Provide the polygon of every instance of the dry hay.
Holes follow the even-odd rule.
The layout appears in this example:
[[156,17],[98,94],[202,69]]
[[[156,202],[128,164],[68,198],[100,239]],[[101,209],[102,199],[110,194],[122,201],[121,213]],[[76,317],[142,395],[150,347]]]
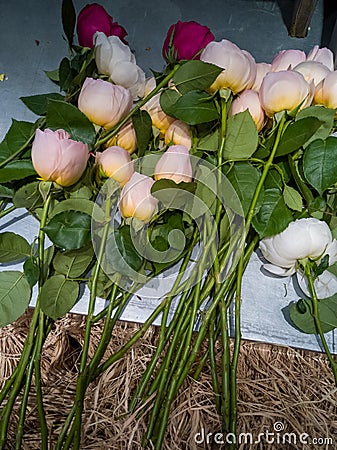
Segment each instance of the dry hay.
[[[332,376],[324,355],[278,346],[243,341],[239,365],[238,378],[239,412],[238,433],[251,433],[255,441],[262,432],[261,442],[250,444],[243,435],[238,446],[239,450],[294,449],[307,449],[309,445],[299,444],[299,436],[305,432],[312,438],[332,438],[335,442],[315,446],[321,450],[336,448],[337,416],[336,405],[337,395]],[[158,329],[152,327],[126,356],[107,370],[87,392],[83,425],[82,449],[136,450],[141,449],[141,440],[146,427],[146,419],[136,413],[132,415],[127,413],[129,400],[136,385],[154,351]],[[45,344],[43,359],[43,373],[45,408],[52,441],[57,437],[74,395],[78,360],[83,339],[84,321],[81,316],[69,315],[56,323]],[[194,437],[203,430],[207,433],[212,433],[212,437],[221,430],[221,423],[214,405],[210,374],[207,367],[198,380],[188,379],[173,406],[163,450],[178,450],[220,449],[225,447],[209,439],[210,443],[196,444]],[[19,357],[29,322],[29,312],[15,324],[0,330],[0,386],[10,374]],[[38,450],[40,446],[33,392],[31,398],[22,450]],[[139,325],[121,322],[116,325],[108,351],[109,355],[122,345],[139,329]],[[276,423],[285,429],[278,434],[280,442],[276,444],[277,432],[274,436],[274,443],[268,445],[265,432],[273,433]],[[100,338],[102,322],[94,326],[90,354],[94,350]],[[10,430],[8,449],[14,448],[16,414],[13,414]],[[285,433],[294,433],[290,438],[285,437],[287,443],[281,443]],[[297,443],[293,442],[296,435]]]

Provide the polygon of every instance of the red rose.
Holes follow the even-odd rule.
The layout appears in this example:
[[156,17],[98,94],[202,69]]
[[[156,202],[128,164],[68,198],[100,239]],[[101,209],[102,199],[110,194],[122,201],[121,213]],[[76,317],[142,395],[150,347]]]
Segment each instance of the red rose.
[[177,61],[182,60],[199,59],[201,50],[210,42],[214,40],[214,36],[208,27],[201,25],[194,21],[184,22],[178,21],[177,23],[172,25],[169,29],[163,46],[162,55],[167,62]]
[[126,30],[116,22],[113,22],[113,19],[102,6],[96,3],[85,6],[79,13],[77,21],[77,32],[79,44],[82,46],[91,48],[94,46],[93,39],[94,34],[98,31],[102,32],[108,36],[114,35],[119,37],[124,43],[126,43],[124,39],[127,34]]

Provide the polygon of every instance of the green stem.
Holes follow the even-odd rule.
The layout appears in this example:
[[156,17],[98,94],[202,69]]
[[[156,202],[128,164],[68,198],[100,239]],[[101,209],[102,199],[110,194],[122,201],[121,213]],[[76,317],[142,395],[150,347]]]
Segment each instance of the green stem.
[[12,205],[12,206],[8,208],[1,211],[0,212],[0,218],[2,218],[16,209],[16,206]]
[[98,278],[106,246],[106,242],[110,228],[111,214],[111,198],[107,195],[105,206],[105,223],[96,263],[93,270],[92,281],[92,285],[90,295],[84,338],[80,363],[79,374],[77,381],[75,398],[76,410],[73,428],[74,430],[74,438],[73,449],[79,449],[80,445],[81,435],[82,417],[84,398],[87,382],[86,378],[89,374],[87,364],[92,325],[94,316],[94,310],[96,301],[96,297]]
[[307,263],[305,266],[305,274],[307,278],[308,282],[309,291],[311,296],[312,306],[312,314],[317,332],[320,338],[325,352],[328,358],[333,374],[335,382],[337,388],[337,364],[331,353],[324,334],[321,323],[319,311],[319,300],[318,300],[314,284],[314,278],[311,271],[311,264]]
[[159,92],[162,88],[166,86],[180,66],[178,63],[167,76],[149,93],[146,97],[139,101],[136,105],[131,111],[114,129],[107,132],[99,139],[97,141],[95,147],[96,151],[100,146],[108,141],[117,134],[120,129],[127,123],[134,114],[136,112],[142,108],[151,98]]
[[[33,349],[35,345],[35,336],[40,314],[40,300],[38,296],[31,322],[29,330],[18,366],[15,378],[11,384],[11,390],[8,396],[8,400],[0,415],[0,449],[2,450],[6,442],[7,430],[13,406],[22,386],[26,371],[29,364]],[[44,233],[42,229],[46,225],[51,199],[50,194],[45,201],[40,223],[39,238],[39,257],[43,259]],[[40,260],[40,275],[43,267]]]
[[288,161],[291,172],[292,175],[295,181],[297,186],[302,194],[305,200],[307,205],[311,205],[310,204],[314,199],[313,195],[310,189],[306,184],[301,178],[297,170],[296,163],[294,160],[292,155],[288,155]]
[[[22,440],[24,432],[24,425],[26,414],[26,410],[28,402],[29,395],[34,366],[34,360],[32,357],[28,366],[26,380],[22,398],[21,403],[20,413],[17,431],[16,438],[16,445],[15,450],[21,450],[22,446]],[[34,356],[36,353],[36,347],[34,353]]]
[[37,339],[36,348],[37,350],[35,354],[34,361],[35,382],[37,401],[38,412],[41,430],[41,450],[48,450],[48,429],[45,414],[43,402],[43,398],[41,376],[41,354],[44,341],[45,331],[45,319],[44,315],[41,310],[40,314],[38,330],[37,331]]
[[222,371],[221,412],[223,424],[225,431],[228,431],[229,427],[230,415],[230,351],[230,343],[228,325],[228,309],[232,299],[225,301],[224,298],[220,302],[219,306],[220,312],[220,323],[222,350],[222,356],[221,361],[222,367]]

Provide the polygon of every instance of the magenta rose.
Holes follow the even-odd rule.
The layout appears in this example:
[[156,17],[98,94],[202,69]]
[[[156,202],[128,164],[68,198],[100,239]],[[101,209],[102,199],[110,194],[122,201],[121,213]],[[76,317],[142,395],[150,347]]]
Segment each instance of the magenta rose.
[[168,31],[163,47],[162,54],[165,60],[168,62],[183,60],[199,59],[200,53],[201,51],[207,44],[215,39],[213,34],[208,27],[201,25],[195,21],[183,22],[179,21],[171,26]]
[[94,48],[93,37],[97,31],[103,32],[106,36],[110,36],[114,35],[120,38],[125,43],[126,43],[124,39],[127,34],[126,30],[116,22],[113,22],[113,19],[102,6],[96,3],[85,6],[79,13],[77,21],[77,32],[79,44],[85,47]]

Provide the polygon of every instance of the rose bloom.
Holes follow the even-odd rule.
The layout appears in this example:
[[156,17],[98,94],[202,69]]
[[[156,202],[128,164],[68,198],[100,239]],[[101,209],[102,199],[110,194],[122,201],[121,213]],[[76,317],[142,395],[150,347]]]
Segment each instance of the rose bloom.
[[263,255],[271,264],[264,264],[266,270],[277,275],[286,276],[291,275],[296,272],[297,261],[309,258],[312,259],[319,259],[328,254],[330,265],[337,261],[337,241],[332,239],[332,234],[326,222],[313,218],[303,218],[290,223],[286,229],[280,233],[274,236],[262,239],[260,243],[260,249]]
[[190,126],[184,122],[179,120],[175,120],[168,128],[165,134],[165,144],[172,144],[181,145],[185,146],[188,150],[192,147],[192,135]]
[[305,61],[295,66],[293,70],[298,72],[302,74],[306,81],[309,83],[312,81],[316,87],[330,72],[330,71],[326,66],[321,63],[317,61]]
[[121,120],[126,117],[131,110],[133,102],[130,91],[125,88],[100,79],[85,78],[78,100],[78,107],[88,118],[92,122],[107,129],[111,128]]
[[104,33],[98,32],[95,36],[95,60],[99,73],[109,76],[111,81],[115,84],[122,86],[130,90],[135,100],[144,95],[145,83],[145,72],[136,64],[136,60],[128,45],[124,44],[118,37],[114,36],[107,37]]
[[319,48],[319,46],[315,45],[311,50],[307,56],[307,60],[310,61],[314,61],[319,62],[326,66],[330,71],[334,71],[334,58],[333,54],[331,50],[327,48]]
[[260,87],[264,77],[267,73],[271,71],[271,64],[266,63],[262,62],[263,63],[256,63],[256,76],[253,84],[250,89],[255,90],[253,91],[259,92]]
[[127,34],[126,30],[116,22],[113,22],[113,18],[109,15],[103,7],[97,3],[93,3],[85,6],[79,13],[77,21],[77,32],[79,45],[86,47],[93,48],[94,44],[93,40],[94,34],[98,31],[105,33],[108,36],[114,35],[119,37],[124,43],[124,39]]
[[[142,109],[148,112],[151,118],[153,126],[157,128],[163,136],[169,127],[175,120],[173,117],[167,115],[162,109],[160,105],[160,92],[154,96],[140,109]],[[156,86],[155,78],[151,77],[146,81],[145,88],[144,96],[147,96]]]
[[53,131],[49,129],[43,130],[37,129],[32,146],[31,157],[34,168],[40,177],[44,180],[49,181],[53,181],[62,186],[67,187],[77,182],[81,177],[86,168],[89,155],[87,144],[70,139],[70,134],[63,130]]
[[271,66],[271,70],[275,72],[287,70],[291,69],[300,63],[306,60],[306,56],[304,52],[300,50],[294,50],[282,50],[276,55],[272,61]]
[[179,21],[171,26],[168,31],[163,45],[162,54],[164,59],[169,63],[173,59],[176,61],[184,60],[199,59],[201,50],[210,42],[214,40],[214,36],[208,27],[201,25],[195,21],[183,22]]
[[312,90],[310,85],[305,80],[302,74],[294,71],[281,71],[277,72],[270,72],[266,74],[262,82],[259,94],[262,107],[270,118],[276,113],[285,110],[290,111],[297,107],[301,104],[302,108],[311,103],[312,95]]
[[256,126],[259,132],[263,128],[265,121],[265,116],[264,111],[261,106],[259,95],[258,93],[252,90],[245,90],[235,98],[231,105],[229,113],[232,115],[234,115],[244,111],[248,109]]
[[225,70],[216,78],[209,91],[214,92],[222,88],[228,88],[232,90],[234,94],[242,91],[253,85],[256,75],[256,64],[254,58],[247,52],[241,49],[233,43],[227,40],[223,40],[219,42],[210,42],[202,52],[200,59],[205,62],[214,64]]
[[122,186],[130,179],[134,172],[133,164],[131,160],[130,154],[124,149],[118,146],[113,146],[106,149],[102,152],[97,152],[95,155],[97,164],[100,169],[101,174],[107,177],[112,178],[116,181]]
[[136,150],[137,146],[137,140],[136,133],[131,120],[130,120],[119,130],[117,134],[110,139],[107,144],[107,147],[114,146],[119,146],[126,150],[131,154]]
[[181,145],[171,145],[165,152],[161,157],[155,166],[154,175],[155,180],[163,179],[168,179],[172,180],[176,183],[184,182],[188,182],[192,181],[192,167],[190,159],[189,150],[185,146]]
[[145,222],[149,222],[154,213],[158,203],[157,199],[151,195],[151,190],[154,180],[148,176],[135,172],[134,173],[128,182],[124,186],[122,190],[119,202],[119,209],[123,218],[128,218],[133,217]]
[[337,71],[330,72],[317,86],[314,95],[314,103],[323,105],[328,108],[334,109],[337,108]]

